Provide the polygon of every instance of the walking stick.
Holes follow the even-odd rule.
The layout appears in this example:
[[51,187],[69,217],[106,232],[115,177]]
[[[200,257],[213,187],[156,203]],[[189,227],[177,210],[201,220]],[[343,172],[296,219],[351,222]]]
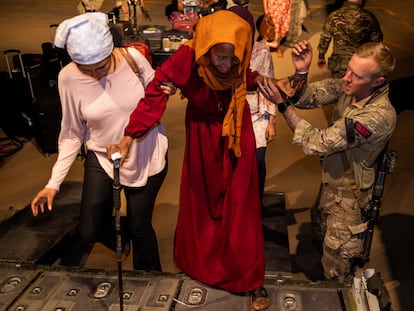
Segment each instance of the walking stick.
[[121,188],[119,170],[120,172],[120,161],[121,157],[118,152],[111,155],[114,165],[114,173],[113,192],[113,196],[115,211],[116,247],[118,270],[119,294],[120,311],[123,311],[123,293],[122,270],[122,252],[121,229],[121,222],[120,211],[121,203],[120,194]]

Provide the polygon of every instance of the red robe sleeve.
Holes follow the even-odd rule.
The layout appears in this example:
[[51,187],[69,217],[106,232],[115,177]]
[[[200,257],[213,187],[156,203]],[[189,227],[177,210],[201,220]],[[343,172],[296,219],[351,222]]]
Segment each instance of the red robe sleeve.
[[257,90],[257,84],[256,86],[255,81],[256,77],[260,74],[256,71],[251,71],[251,69],[249,68],[246,73],[246,85],[247,91],[253,91]]
[[138,138],[142,136],[155,124],[160,120],[165,110],[169,96],[164,94],[164,93],[160,87],[160,82],[172,82],[178,89],[186,85],[191,75],[192,70],[195,65],[194,58],[194,52],[188,46],[182,46],[173,54],[160,66],[156,68],[154,79],[149,83],[146,89],[144,98],[140,100],[135,110],[131,113],[129,122],[124,131],[125,136],[129,136],[134,138]]

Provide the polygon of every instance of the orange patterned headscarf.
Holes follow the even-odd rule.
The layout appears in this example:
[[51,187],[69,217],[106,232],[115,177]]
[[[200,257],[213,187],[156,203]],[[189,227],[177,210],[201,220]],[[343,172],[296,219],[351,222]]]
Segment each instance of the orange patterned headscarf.
[[[189,46],[195,51],[195,60],[199,64],[198,73],[205,83],[213,90],[221,90],[232,89],[232,98],[223,122],[222,135],[229,137],[229,149],[232,149],[237,158],[241,156],[240,144],[240,140],[243,112],[246,101],[246,72],[249,67],[252,45],[252,39],[251,28],[248,22],[231,11],[221,10],[200,19],[196,26],[194,38],[185,44]],[[234,53],[239,61],[238,67],[225,74],[221,74],[211,65],[207,55],[210,49],[218,43],[231,43],[234,47]]]

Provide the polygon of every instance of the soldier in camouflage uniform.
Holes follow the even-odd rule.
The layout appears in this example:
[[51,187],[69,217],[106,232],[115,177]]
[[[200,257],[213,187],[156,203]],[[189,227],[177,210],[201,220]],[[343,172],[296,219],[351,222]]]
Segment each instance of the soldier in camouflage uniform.
[[377,18],[370,12],[362,8],[362,0],[349,0],[343,3],[342,7],[332,12],[328,17],[323,27],[318,47],[319,55],[318,65],[321,69],[326,64],[325,55],[328,49],[331,40],[333,40],[333,50],[331,55],[328,59],[328,68],[331,72],[332,78],[339,78],[343,77],[347,69],[348,61],[358,47],[362,44],[368,42],[379,42],[383,40],[383,35]]
[[[388,97],[389,88],[388,77],[395,65],[395,58],[383,43],[371,42],[359,47],[349,61],[348,70],[342,79],[331,78],[306,85],[307,72],[312,60],[312,48],[306,40],[294,45],[292,56],[296,70],[295,81],[299,77],[305,82],[302,90],[293,97],[294,106],[288,103],[275,85],[266,80],[261,85],[261,90],[273,103],[277,104],[293,133],[293,143],[301,147],[306,154],[320,156],[322,160],[322,182],[317,200],[312,210],[312,223],[323,247],[322,262],[326,279],[347,282],[354,273],[353,259],[362,256],[367,227],[366,212],[370,207],[369,202],[371,198],[375,177],[375,163],[380,153],[389,140],[396,125],[396,113]],[[331,125],[325,129],[318,129],[300,117],[295,108],[311,109],[337,103],[333,115]]]
[[128,22],[130,21],[129,8],[129,1],[125,0],[113,0],[115,9],[118,9],[119,14],[118,19],[118,21],[124,21]]
[[[141,13],[140,6],[144,7],[144,0],[136,0],[132,1],[124,0],[113,0],[114,8],[118,10],[119,13],[117,17],[117,21],[124,22],[131,22],[131,24],[135,24],[135,21],[131,20],[133,18],[134,12],[132,12],[134,2],[136,6],[136,13],[137,25],[142,24],[143,20],[142,11]],[[104,0],[83,0],[78,3],[77,10],[79,14],[83,14],[89,12],[99,12],[103,6]],[[129,12],[131,9],[131,14]]]
[[99,12],[103,4],[104,0],[81,0],[78,5],[77,8],[77,10],[79,14],[83,14],[89,12]]

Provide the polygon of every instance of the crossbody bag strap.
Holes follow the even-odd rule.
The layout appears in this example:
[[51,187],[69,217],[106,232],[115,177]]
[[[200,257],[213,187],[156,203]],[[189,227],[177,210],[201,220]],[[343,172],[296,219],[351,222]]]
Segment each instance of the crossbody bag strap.
[[[125,59],[128,64],[138,77],[140,80],[145,90],[146,87],[141,73],[137,64],[134,58],[133,57],[126,48],[121,48],[120,50]],[[147,133],[152,129],[160,124],[160,123],[158,120],[152,127],[148,129]]]
[[124,57],[128,64],[135,73],[140,80],[145,90],[146,86],[146,85],[141,72],[134,58],[129,52],[127,48],[121,48],[121,53]]
[[[128,64],[140,79],[143,83],[141,73],[137,64],[134,58],[133,57],[126,48],[122,48],[120,49],[121,53],[127,62]],[[143,82],[144,87],[145,89],[145,85]]]

